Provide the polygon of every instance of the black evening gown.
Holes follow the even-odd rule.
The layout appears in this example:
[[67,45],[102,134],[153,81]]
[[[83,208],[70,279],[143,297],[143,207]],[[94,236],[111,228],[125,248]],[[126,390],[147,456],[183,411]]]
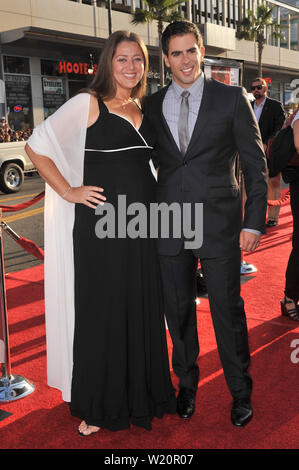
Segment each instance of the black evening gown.
[[[98,119],[87,131],[84,164],[84,184],[102,187],[107,200],[116,209],[115,238],[97,238],[95,226],[102,217],[83,204],[76,204],[73,235],[75,278],[75,311],[74,356],[71,401],[70,406],[71,414],[84,420],[89,424],[114,431],[128,428],[132,424],[150,430],[153,417],[162,417],[164,413],[176,413],[176,401],[170,377],[158,259],[156,252],[156,240],[152,238],[118,237],[118,215],[124,213],[117,209],[118,196],[126,199],[126,206],[137,201],[148,208],[150,203],[155,201],[156,181],[152,174],[149,163],[153,133],[145,116],[138,131],[126,118],[110,112],[103,102],[99,100],[100,114]],[[134,219],[132,215],[127,217],[127,221]]]

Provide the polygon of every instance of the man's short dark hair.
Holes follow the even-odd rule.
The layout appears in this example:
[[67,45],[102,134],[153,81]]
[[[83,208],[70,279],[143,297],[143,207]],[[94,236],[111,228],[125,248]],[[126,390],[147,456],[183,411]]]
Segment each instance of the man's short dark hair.
[[192,33],[195,36],[198,46],[201,47],[203,46],[203,39],[201,34],[197,26],[193,23],[189,21],[185,20],[179,20],[171,23],[166,27],[162,34],[162,49],[164,54],[168,57],[169,48],[169,44],[171,37],[188,34]]
[[267,86],[267,82],[261,77],[257,77],[251,81],[251,83],[258,82],[256,81],[261,81],[263,85],[263,86]]

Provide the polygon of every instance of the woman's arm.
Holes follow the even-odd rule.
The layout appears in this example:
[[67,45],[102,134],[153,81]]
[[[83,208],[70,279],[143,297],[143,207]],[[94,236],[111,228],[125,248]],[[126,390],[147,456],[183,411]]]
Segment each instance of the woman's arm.
[[[101,193],[103,192],[103,188],[92,186],[71,187],[67,180],[63,176],[52,159],[46,156],[38,154],[32,149],[28,143],[27,143],[25,147],[26,152],[38,171],[41,177],[62,197],[69,202],[84,204],[92,208],[97,207],[93,204],[103,204],[102,201],[106,199]],[[98,117],[99,111],[97,99],[91,95],[88,119],[88,127],[94,123]]]
[[59,171],[56,166],[54,162],[49,158],[45,156],[40,155],[34,152],[30,146],[27,143],[25,146],[25,151],[37,170],[40,176],[62,197],[69,187],[68,183]]
[[96,205],[101,204],[101,206],[106,198],[101,193],[103,192],[103,188],[92,186],[71,187],[57,168],[54,162],[49,157],[40,155],[34,152],[28,144],[25,145],[25,150],[30,159],[33,163],[41,176],[45,181],[50,186],[63,198],[69,202],[76,203],[82,203],[92,208],[96,208]]
[[299,155],[299,119],[297,119],[294,123],[293,127],[294,137],[294,144],[297,152]]

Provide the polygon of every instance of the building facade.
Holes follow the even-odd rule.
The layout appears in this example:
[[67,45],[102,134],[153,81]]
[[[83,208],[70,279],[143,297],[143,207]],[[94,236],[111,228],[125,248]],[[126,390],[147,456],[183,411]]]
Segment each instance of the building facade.
[[[94,0],[14,0],[0,0],[0,116],[6,116],[12,129],[25,129],[34,127],[51,114],[77,91],[87,85],[93,77],[101,50],[110,30],[129,29],[136,32],[142,36],[149,50],[150,66],[148,77],[148,94],[159,89],[159,54],[157,28],[156,22],[134,26],[131,22],[133,9],[145,7],[140,0],[117,0],[113,2]],[[255,42],[236,40],[236,28],[239,20],[247,15],[248,10],[255,8],[255,0],[191,0],[180,7],[182,15],[198,24],[203,35],[206,49],[205,73],[234,85],[241,84],[248,88],[252,79],[257,75],[257,51]],[[288,5],[274,0],[268,3],[275,6],[275,18],[285,28],[285,41],[275,42],[269,33],[263,56],[264,74],[270,84],[270,96],[282,101],[286,109],[294,107],[297,99],[297,87],[299,96],[299,32],[298,27],[299,11],[298,4]],[[167,70],[166,80],[171,78]]]

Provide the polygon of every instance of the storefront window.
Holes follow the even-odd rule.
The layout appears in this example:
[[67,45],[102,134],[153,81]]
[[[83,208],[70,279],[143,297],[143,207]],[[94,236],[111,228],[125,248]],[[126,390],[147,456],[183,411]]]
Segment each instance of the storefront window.
[[91,78],[88,73],[89,62],[74,61],[66,60],[55,60],[41,59],[42,88],[43,92],[44,112],[45,118],[52,114],[68,99],[81,89],[87,86],[87,77]]
[[41,62],[41,75],[46,76],[57,76],[58,74],[58,61],[53,60],[49,60],[41,59],[40,64]]
[[[157,56],[150,56],[149,59],[149,69],[147,77],[147,88],[146,95],[150,95],[154,93],[159,90],[160,84],[160,80],[159,61],[159,57]],[[168,75],[167,77],[168,72],[166,69],[165,72],[166,83],[168,83]]]
[[3,60],[4,62],[4,72],[7,73],[28,74],[30,74],[29,58],[18,57],[10,56],[4,56]]
[[280,82],[278,81],[274,80],[270,83],[272,84],[268,84],[268,96],[273,99],[275,99],[279,101],[281,101],[282,96],[281,98],[280,87],[281,89]]
[[25,131],[33,127],[32,105],[31,92],[31,81],[30,76],[22,75],[15,75],[5,74],[5,81],[6,97],[8,121],[10,127],[14,130],[18,130]]
[[49,60],[41,59],[42,88],[43,92],[44,114],[45,118],[46,118],[55,112],[67,99],[66,81],[64,77],[58,77],[58,60]]
[[50,77],[42,77],[43,100],[44,106],[44,114],[45,118],[46,118],[55,112],[66,100],[65,80],[64,78]]
[[31,83],[29,58],[13,56],[3,56],[5,90],[7,110],[7,117],[8,123],[12,130],[21,131],[26,131],[33,128],[32,100],[31,95]]

